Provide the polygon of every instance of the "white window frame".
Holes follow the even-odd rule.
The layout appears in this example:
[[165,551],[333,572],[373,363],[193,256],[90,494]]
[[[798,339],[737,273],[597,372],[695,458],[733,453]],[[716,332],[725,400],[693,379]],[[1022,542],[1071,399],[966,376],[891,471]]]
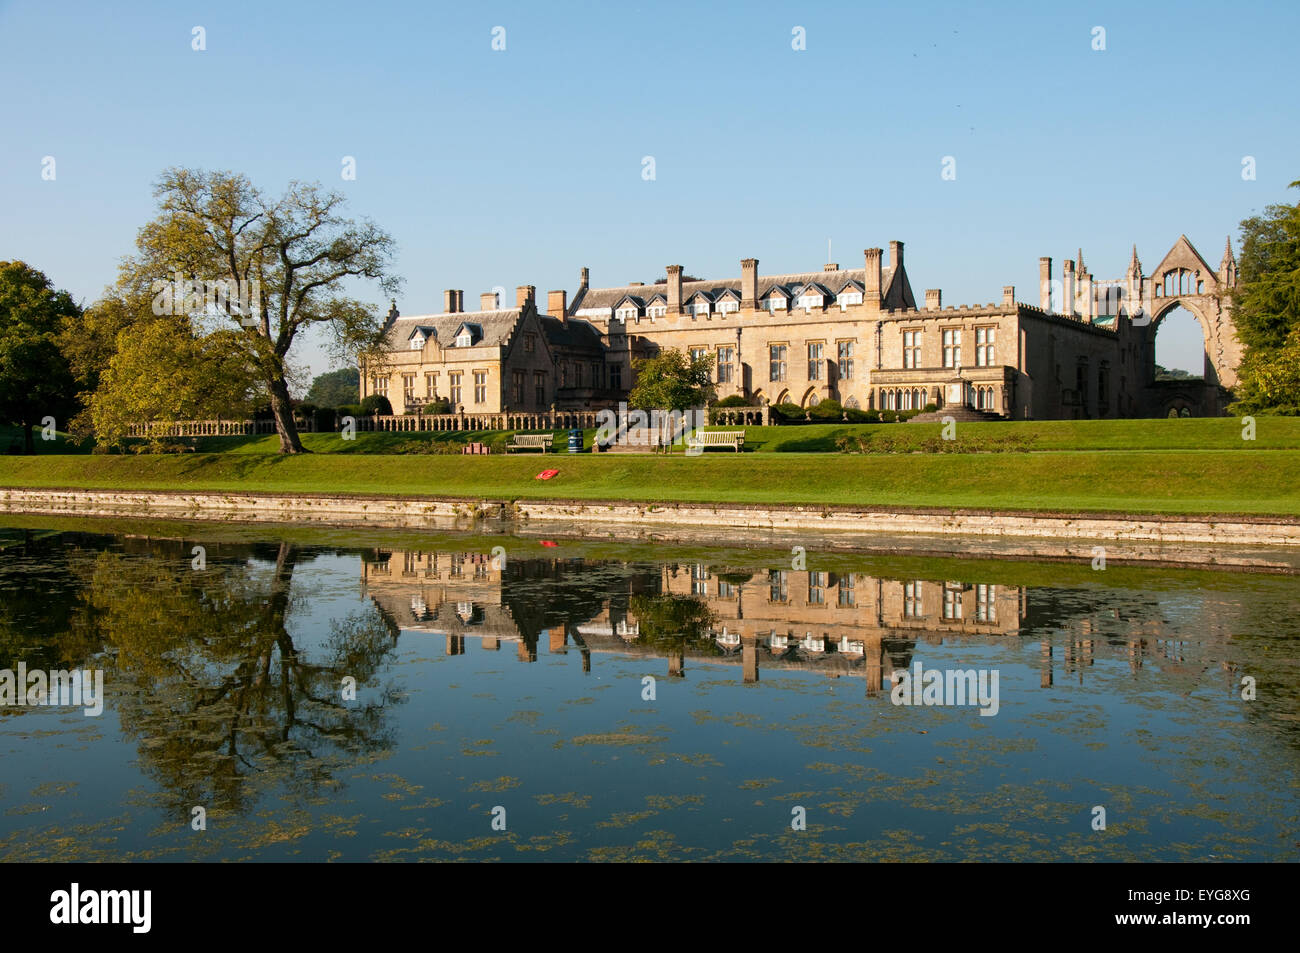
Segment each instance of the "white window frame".
[[947,328],[941,330],[941,340],[943,368],[955,368],[961,364],[961,352],[962,348],[961,339],[961,328]]

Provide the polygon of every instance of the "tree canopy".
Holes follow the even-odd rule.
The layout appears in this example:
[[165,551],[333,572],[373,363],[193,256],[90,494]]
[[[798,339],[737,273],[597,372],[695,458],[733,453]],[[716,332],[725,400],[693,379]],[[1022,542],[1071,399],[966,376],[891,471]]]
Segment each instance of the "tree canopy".
[[684,410],[704,405],[713,400],[715,391],[712,381],[713,357],[708,354],[698,357],[691,357],[677,349],[669,349],[653,357],[638,360],[633,364],[637,379],[627,401],[631,408],[643,410]]
[[304,399],[305,402],[316,406],[333,408],[357,403],[360,399],[359,393],[360,381],[359,369],[355,366],[351,366],[318,375],[313,381]]
[[[1245,347],[1234,409],[1243,412],[1300,413],[1300,203],[1271,205],[1260,215],[1245,219],[1241,224],[1242,246],[1237,289],[1233,299],[1233,317],[1239,339]],[[1300,188],[1300,180],[1289,187]]]
[[69,418],[76,412],[75,384],[69,364],[60,347],[60,333],[65,321],[79,319],[81,310],[66,291],[57,290],[44,274],[21,261],[0,261],[0,421],[14,423],[24,427],[24,452],[34,453],[33,428],[49,416],[66,430]]

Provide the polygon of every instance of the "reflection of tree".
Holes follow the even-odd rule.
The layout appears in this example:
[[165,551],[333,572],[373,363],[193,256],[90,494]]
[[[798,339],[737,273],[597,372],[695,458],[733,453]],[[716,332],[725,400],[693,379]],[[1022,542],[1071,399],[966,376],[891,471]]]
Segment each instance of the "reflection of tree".
[[[145,769],[157,779],[175,809],[187,812],[194,804],[225,812],[247,812],[262,791],[280,783],[301,796],[335,785],[333,772],[362,754],[386,749],[392,744],[385,705],[392,697],[365,690],[392,652],[396,633],[373,609],[333,624],[330,638],[310,653],[300,649],[289,632],[292,575],[299,556],[293,545],[281,544],[270,572],[246,561],[210,562],[207,571],[191,571],[172,562],[101,553],[89,572],[78,626],[95,630],[117,658],[117,670],[110,675],[124,734],[138,741]],[[357,701],[344,701],[341,689],[345,675],[357,680]]]
[[629,608],[640,624],[640,642],[659,649],[674,650],[690,649],[715,654],[721,653],[710,633],[715,617],[705,600],[699,597],[670,594],[652,596],[638,595],[630,598]]
[[[11,667],[22,659],[30,669],[64,669],[80,667],[103,646],[95,637],[76,637],[68,631],[76,600],[75,586],[69,585],[73,564],[83,557],[79,536],[28,530],[0,530],[0,655],[0,667]],[[17,715],[29,710],[20,706],[0,708],[0,716]]]

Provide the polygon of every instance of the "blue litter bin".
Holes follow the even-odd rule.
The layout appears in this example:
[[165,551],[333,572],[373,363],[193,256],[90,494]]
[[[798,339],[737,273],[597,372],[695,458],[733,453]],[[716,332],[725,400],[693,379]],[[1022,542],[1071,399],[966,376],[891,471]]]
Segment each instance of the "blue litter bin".
[[583,449],[583,438],[581,429],[570,429],[568,436],[568,453],[581,453]]

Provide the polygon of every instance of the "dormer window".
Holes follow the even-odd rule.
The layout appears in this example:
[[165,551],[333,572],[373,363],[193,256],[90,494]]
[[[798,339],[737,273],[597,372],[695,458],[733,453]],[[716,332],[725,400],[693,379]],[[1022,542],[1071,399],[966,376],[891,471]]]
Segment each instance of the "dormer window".
[[630,319],[635,320],[638,315],[638,309],[634,306],[627,306],[616,310],[615,314],[616,318],[625,321]]
[[422,334],[417,334],[411,338],[410,345],[410,350],[421,350],[424,346],[426,339]]
[[772,312],[779,311],[787,310],[787,299],[782,295],[774,295],[765,300],[765,305],[766,309]]
[[731,300],[725,300],[719,303],[718,310],[720,314],[734,313],[738,311],[738,302]]
[[695,303],[694,308],[694,313],[698,315],[709,315],[711,308],[710,302],[706,300],[700,300]]
[[658,317],[664,317],[667,313],[667,305],[655,305],[647,308],[647,316],[651,318]]
[[851,291],[846,291],[840,293],[837,297],[837,301],[842,310],[850,305],[862,304],[863,296],[861,292]]
[[461,332],[455,339],[455,346],[460,347],[468,347],[472,345],[472,336],[468,330]]
[[821,308],[823,303],[823,296],[815,291],[811,291],[799,297],[798,302],[800,307],[804,308],[806,312],[810,312],[814,307]]

